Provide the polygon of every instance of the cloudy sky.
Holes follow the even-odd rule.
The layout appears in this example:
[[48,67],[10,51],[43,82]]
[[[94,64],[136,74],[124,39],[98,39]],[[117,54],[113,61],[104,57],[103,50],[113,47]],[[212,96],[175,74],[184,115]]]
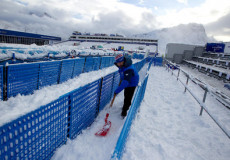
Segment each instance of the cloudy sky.
[[172,27],[181,24],[196,23],[203,24],[208,35],[214,37],[218,40],[225,41],[230,41],[230,0],[0,0],[0,8],[1,12],[0,17],[0,28],[7,29],[14,29],[22,31],[61,36],[66,35],[70,35],[73,30],[82,31],[80,32],[105,33],[136,34],[150,32],[157,29]]

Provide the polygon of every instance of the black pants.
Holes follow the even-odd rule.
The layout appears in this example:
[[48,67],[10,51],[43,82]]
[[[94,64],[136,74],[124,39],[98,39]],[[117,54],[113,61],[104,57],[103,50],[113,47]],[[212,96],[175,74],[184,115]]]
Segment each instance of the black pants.
[[127,112],[127,111],[129,108],[131,104],[133,95],[135,91],[135,88],[137,87],[128,87],[124,89],[124,104],[122,110],[122,116],[126,116]]

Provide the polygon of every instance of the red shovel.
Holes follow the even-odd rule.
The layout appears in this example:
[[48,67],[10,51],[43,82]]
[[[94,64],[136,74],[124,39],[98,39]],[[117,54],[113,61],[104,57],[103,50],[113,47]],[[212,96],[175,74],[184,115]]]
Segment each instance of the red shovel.
[[[96,136],[106,136],[108,132],[111,127],[111,123],[112,122],[108,121],[109,113],[107,113],[105,119],[105,123],[102,129],[95,133]],[[112,107],[114,101],[116,96],[116,94],[115,94],[112,101],[111,102],[110,107]]]
[[105,123],[102,129],[95,133],[96,136],[106,136],[108,132],[111,127],[111,122],[109,121],[108,120],[109,113],[106,114]]

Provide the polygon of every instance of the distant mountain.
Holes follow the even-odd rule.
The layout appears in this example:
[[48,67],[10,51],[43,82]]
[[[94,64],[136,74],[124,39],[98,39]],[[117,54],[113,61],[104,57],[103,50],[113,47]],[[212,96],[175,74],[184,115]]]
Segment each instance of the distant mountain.
[[31,15],[35,15],[41,18],[43,17],[47,17],[49,18],[56,19],[52,17],[52,16],[45,12],[38,13],[34,12],[30,12],[27,14]]
[[189,23],[191,24],[183,24],[173,27],[169,28],[165,28],[158,30],[153,31],[148,33],[133,35],[132,37],[155,39],[159,40],[158,41],[158,50],[160,54],[165,54],[166,45],[169,43],[180,43],[187,44],[200,45],[204,45],[208,42],[210,42],[217,41],[213,38],[208,37],[206,33],[203,25],[194,23]]

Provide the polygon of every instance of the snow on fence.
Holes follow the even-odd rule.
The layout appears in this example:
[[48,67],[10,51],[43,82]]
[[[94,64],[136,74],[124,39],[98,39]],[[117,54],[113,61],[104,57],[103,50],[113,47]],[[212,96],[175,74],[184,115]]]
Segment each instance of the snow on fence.
[[137,112],[144,97],[144,95],[148,79],[148,73],[140,86],[139,85],[136,92],[131,106],[121,132],[116,145],[115,149],[111,158],[112,159],[117,160],[121,159],[125,148],[126,143],[129,133],[132,123],[135,118]]
[[[21,94],[25,95],[32,94],[36,90],[48,85],[58,84],[68,80],[77,76],[82,73],[101,69],[102,68],[108,67],[113,65],[114,57],[88,57],[86,58],[68,59],[60,61],[54,61],[34,63],[13,64],[6,66],[0,66],[2,68],[6,71],[6,77],[1,81],[0,79],[0,87],[2,87],[5,83],[5,87],[0,91],[3,92],[3,96],[0,96],[0,100],[6,100],[11,97],[18,95],[16,94]],[[3,74],[0,69],[0,74]]]
[[[0,127],[0,159],[4,160],[13,159],[50,159],[57,148],[66,143],[68,137],[71,139],[75,138],[84,129],[91,125],[98,114],[104,107],[105,105],[109,103],[115,89],[118,85],[120,78],[118,71],[115,72],[93,82],[77,89],[76,89],[41,107]],[[134,103],[136,107],[143,98],[144,94],[145,86],[147,82],[147,77],[142,86],[138,90]],[[144,66],[146,60],[134,64],[135,67]]]

